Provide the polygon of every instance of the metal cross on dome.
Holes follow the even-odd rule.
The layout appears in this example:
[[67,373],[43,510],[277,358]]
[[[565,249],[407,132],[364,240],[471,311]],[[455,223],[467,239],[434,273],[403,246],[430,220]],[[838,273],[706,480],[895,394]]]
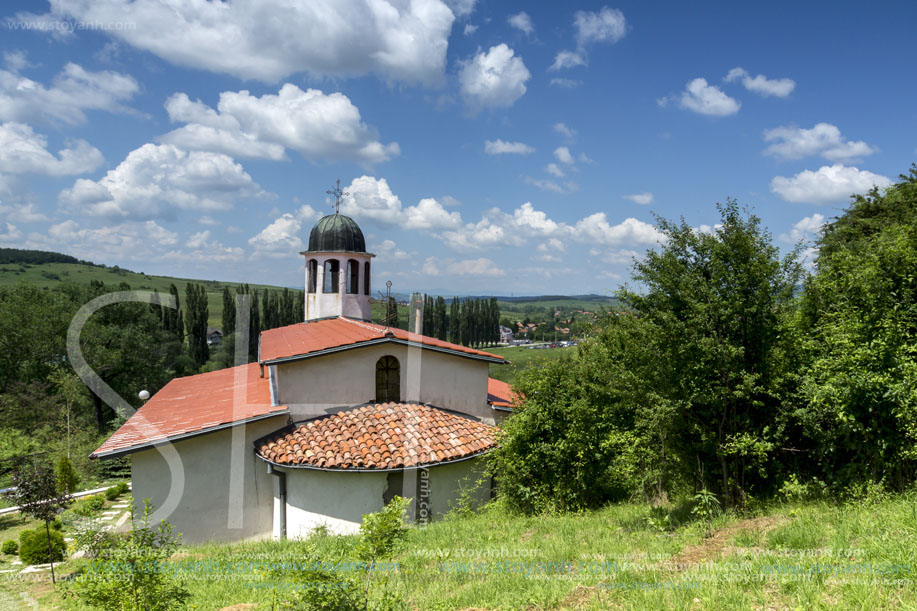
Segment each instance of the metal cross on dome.
[[342,197],[345,196],[350,195],[349,192],[342,191],[340,187],[341,180],[337,179],[335,188],[326,191],[326,193],[335,196],[334,209],[335,207],[335,214],[339,214],[339,209],[342,201]]

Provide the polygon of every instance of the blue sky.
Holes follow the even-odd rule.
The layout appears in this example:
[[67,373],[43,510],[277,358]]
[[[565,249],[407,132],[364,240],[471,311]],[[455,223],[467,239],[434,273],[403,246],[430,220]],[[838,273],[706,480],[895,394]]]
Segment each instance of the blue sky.
[[652,213],[685,220],[702,231],[717,222],[715,203],[733,196],[760,216],[783,249],[812,237],[820,225],[843,209],[851,193],[889,184],[915,161],[917,121],[909,59],[915,56],[916,5],[903,1],[866,9],[862,3],[504,2],[465,0],[323,0],[285,8],[277,1],[56,0],[4,4],[0,76],[0,245],[48,249],[149,273],[301,286],[303,244],[314,221],[333,210],[325,192],[339,177],[349,193],[341,210],[358,220],[376,257],[374,288],[391,279],[396,289],[467,293],[609,293],[628,278],[631,261],[659,243]]

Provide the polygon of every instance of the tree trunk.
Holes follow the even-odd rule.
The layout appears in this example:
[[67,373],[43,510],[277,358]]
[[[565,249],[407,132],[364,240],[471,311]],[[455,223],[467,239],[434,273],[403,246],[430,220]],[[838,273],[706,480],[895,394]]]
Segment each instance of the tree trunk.
[[49,522],[47,520],[45,521],[47,540],[48,544],[49,558],[52,577],[52,584],[56,584],[55,572],[54,574],[53,557],[52,545],[51,543]]

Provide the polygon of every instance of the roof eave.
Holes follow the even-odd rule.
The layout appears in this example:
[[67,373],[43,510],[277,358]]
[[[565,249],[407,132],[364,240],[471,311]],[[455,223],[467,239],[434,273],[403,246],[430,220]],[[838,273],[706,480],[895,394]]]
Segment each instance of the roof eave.
[[456,463],[480,457],[486,454],[492,450],[494,445],[484,450],[459,458],[432,463],[401,467],[380,469],[376,468],[335,468],[319,467],[303,464],[284,464],[276,462],[266,458],[255,450],[255,455],[263,461],[275,467],[293,469],[297,469],[341,473],[376,473],[399,472],[431,468],[443,465]]
[[154,448],[158,446],[206,434],[220,430],[277,416],[288,415],[289,411],[288,407],[282,405],[282,409],[273,410],[268,413],[244,419],[216,425],[195,431],[188,432],[162,438],[121,449],[104,452],[95,451],[88,456],[92,459],[103,459],[116,458],[143,450]]
[[392,343],[429,350],[496,364],[502,364],[506,362],[504,358],[470,353],[397,338],[387,337],[383,337],[375,339],[318,350],[311,352],[261,361],[261,365],[270,365],[297,361],[324,355],[386,343]]

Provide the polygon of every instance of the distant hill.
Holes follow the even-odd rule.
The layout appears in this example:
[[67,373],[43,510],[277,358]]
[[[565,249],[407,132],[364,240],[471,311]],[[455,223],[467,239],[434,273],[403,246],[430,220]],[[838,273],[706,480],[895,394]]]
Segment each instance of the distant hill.
[[[220,327],[222,316],[222,293],[225,286],[236,288],[240,282],[194,279],[152,275],[128,270],[115,265],[110,267],[80,260],[72,256],[54,252],[33,250],[2,248],[0,252],[0,286],[16,284],[20,282],[50,288],[67,281],[85,283],[96,280],[108,285],[117,285],[124,281],[134,290],[157,290],[161,293],[167,293],[172,283],[180,290],[180,299],[184,299],[186,284],[191,283],[204,284],[208,299],[209,326]],[[611,307],[618,303],[616,299],[607,295],[587,294],[588,295],[496,296],[502,315],[522,317],[533,312],[557,309],[595,311],[603,307]],[[380,302],[373,305],[373,320],[381,320],[384,309]],[[280,286],[257,284],[251,284],[251,288],[281,290]],[[408,316],[408,307],[399,307],[399,314],[405,324]],[[411,295],[406,293],[392,294],[400,301],[407,302]],[[489,295],[476,297],[460,295],[459,300],[494,297]],[[373,297],[378,298],[383,294],[375,290]]]
[[91,262],[80,260],[72,256],[60,253],[48,251],[10,248],[0,248],[0,264],[14,263],[27,264],[62,263],[70,263],[98,267],[104,267]]

